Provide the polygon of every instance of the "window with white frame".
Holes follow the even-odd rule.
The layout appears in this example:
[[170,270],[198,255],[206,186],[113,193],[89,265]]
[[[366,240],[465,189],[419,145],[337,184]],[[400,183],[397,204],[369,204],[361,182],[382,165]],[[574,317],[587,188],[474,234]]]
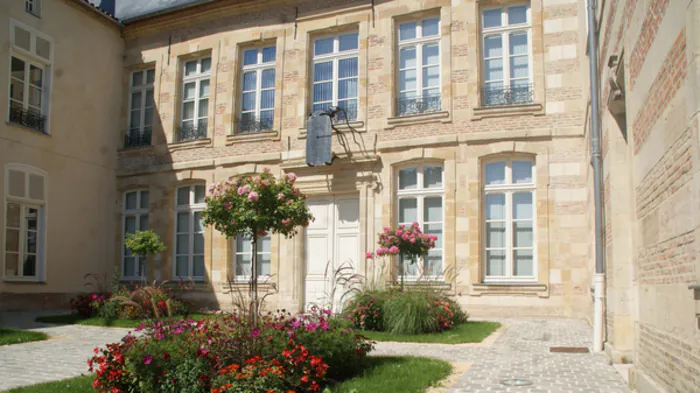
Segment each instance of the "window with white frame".
[[127,280],[132,279],[139,279],[146,278],[148,273],[147,262],[146,258],[133,254],[125,245],[124,240],[128,234],[132,234],[138,231],[144,231],[149,229],[149,198],[150,194],[148,190],[136,190],[124,193],[123,210],[123,222],[122,245],[123,249],[122,266],[122,277]]
[[187,185],[177,189],[176,195],[175,230],[175,270],[174,274],[176,278],[189,278],[200,280],[205,278],[204,249],[204,226],[201,214],[205,207],[205,197],[206,193],[204,185]]
[[488,162],[484,165],[484,243],[485,281],[536,281],[536,257],[534,220],[535,216],[535,182],[533,161],[525,159],[504,160]]
[[[237,278],[243,280],[249,280],[252,272],[252,243],[250,238],[243,236],[238,236],[233,239],[234,253],[234,267]],[[269,234],[258,238],[257,251],[257,273],[259,277],[262,276],[270,275],[271,253],[271,239]]]
[[25,0],[25,11],[34,15],[35,16],[40,17],[41,13],[41,0]]
[[43,171],[23,165],[16,165],[10,164],[6,166],[5,221],[4,272],[5,279],[38,281],[44,279],[44,272],[46,236],[46,175]]
[[185,61],[183,65],[183,83],[182,96],[181,119],[179,138],[180,141],[185,141],[203,139],[207,138],[208,115],[211,69],[211,57],[208,56],[197,59]]
[[398,225],[410,226],[414,222],[418,223],[423,233],[438,236],[434,248],[430,250],[427,256],[411,264],[409,259],[404,259],[405,276],[412,277],[424,276],[433,277],[441,276],[443,272],[443,201],[444,188],[443,183],[443,166],[432,164],[426,164],[419,166],[403,168],[398,171],[397,201],[398,205]]
[[11,19],[11,39],[12,43],[10,59],[10,68],[9,121],[41,132],[48,133],[48,124],[47,120],[50,92],[50,78],[53,53],[53,44],[51,39]]
[[243,51],[242,79],[240,117],[239,115],[238,133],[253,133],[272,129],[274,118],[275,74],[276,46],[270,46],[256,49],[247,49]]
[[345,119],[346,114],[348,120],[356,120],[358,108],[358,72],[359,36],[357,32],[317,38],[313,42],[313,111],[326,110],[333,106],[344,109],[338,115],[340,119]]
[[129,104],[129,130],[125,142],[125,147],[149,146],[151,142],[152,126],[155,105],[154,98],[154,88],[155,70],[153,69],[135,71],[131,73],[130,83]]
[[440,60],[440,20],[436,17],[400,23],[398,29],[398,51],[399,55],[397,116],[441,111]]
[[483,79],[482,102],[484,106],[512,105],[525,104],[533,101],[532,72],[532,53],[531,46],[532,36],[531,15],[529,3],[482,9],[482,57]]

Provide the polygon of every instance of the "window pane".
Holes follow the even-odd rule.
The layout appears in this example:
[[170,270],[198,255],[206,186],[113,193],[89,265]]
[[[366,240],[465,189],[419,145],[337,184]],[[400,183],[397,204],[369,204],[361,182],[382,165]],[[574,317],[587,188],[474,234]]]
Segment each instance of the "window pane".
[[190,216],[188,212],[182,212],[177,214],[177,222],[176,231],[179,233],[189,233],[189,220]]
[[314,97],[313,102],[319,102],[328,101],[332,100],[332,82],[327,82],[323,83],[314,84]]
[[442,197],[431,197],[424,199],[424,222],[442,222]]
[[181,277],[187,277],[189,276],[188,265],[188,257],[186,256],[179,256],[177,257],[176,258],[176,276]]
[[200,234],[194,234],[193,243],[193,253],[196,254],[203,254],[204,252],[204,238],[203,234],[199,233]]
[[313,107],[313,111],[327,111],[332,105],[332,103],[328,102],[320,104],[314,104]]
[[193,276],[196,277],[204,277],[205,273],[204,256],[202,255],[195,255],[197,256],[193,256]]
[[25,30],[19,26],[15,26],[14,33],[14,44],[18,47],[23,49],[30,52],[30,40],[31,40],[29,31]]
[[143,75],[142,71],[132,72],[132,86],[139,86],[143,84]]
[[[529,60],[528,56],[517,56],[511,58],[510,78],[529,78]],[[527,80],[523,81],[527,84],[528,82]],[[513,83],[510,84],[513,86]]]
[[407,169],[403,169],[399,171],[399,190],[411,189],[415,189],[418,187],[417,178],[417,168],[408,168]]
[[400,63],[400,69],[411,68],[416,66],[416,47],[410,47],[408,48],[404,48],[400,49],[399,59]]
[[[261,92],[261,103],[260,107],[263,109],[267,109],[275,107],[274,106],[274,95],[275,91],[273,90],[267,90]],[[262,113],[261,116],[262,118]]]
[[132,216],[129,216],[125,218],[125,234],[134,233],[136,232],[136,217]]
[[504,76],[503,73],[503,63],[502,59],[493,59],[489,60],[485,60],[485,80],[489,81],[496,80],[502,80]]
[[37,250],[37,232],[31,231],[27,231],[26,233],[25,252],[31,254],[36,254]]
[[50,42],[40,37],[36,37],[36,54],[41,57],[45,59],[50,59],[50,54],[51,46]]
[[263,48],[262,53],[262,58],[263,63],[272,62],[276,61],[276,47],[272,46],[274,47],[269,47]]
[[439,64],[439,45],[427,45],[423,47],[422,52],[423,65],[430,65]]
[[533,254],[532,250],[515,250],[514,253],[514,270],[513,274],[516,276],[534,276],[533,261]]
[[352,99],[348,100],[342,100],[338,101],[338,107],[344,109],[346,113],[344,114],[341,112],[338,119],[343,120],[346,115],[348,120],[353,120],[357,119],[358,106],[357,99]]
[[486,251],[486,268],[488,276],[505,276],[505,251],[496,250]]
[[189,252],[189,234],[182,234],[176,236],[176,254],[188,254]]
[[526,193],[514,193],[512,197],[513,199],[513,219],[532,219],[532,195],[531,191]]
[[242,236],[238,236],[237,238],[236,251],[238,253],[251,253],[252,251],[252,246],[251,241],[248,237]]
[[251,273],[251,254],[237,254],[236,257],[236,276],[249,276]]
[[37,200],[44,200],[44,180],[43,176],[33,174],[29,174],[29,198]]
[[440,166],[428,166],[424,168],[424,188],[442,188],[442,180],[443,168]]
[[399,200],[399,223],[410,223],[418,220],[417,200],[414,198],[403,198]]
[[137,109],[141,108],[142,98],[142,93],[140,92],[133,92],[131,96],[131,109]]
[[497,162],[493,163],[485,164],[485,185],[496,185],[505,183],[505,162]]
[[142,231],[148,230],[148,215],[146,214],[144,214],[139,216],[139,230]]
[[437,35],[439,34],[439,20],[440,19],[436,18],[435,19],[431,19],[425,20],[422,22],[422,37]]
[[252,50],[248,50],[244,51],[244,65],[248,65],[257,64],[258,52],[257,48]]
[[486,224],[486,248],[505,248],[506,244],[506,227],[505,222],[490,222]]
[[245,72],[243,75],[243,86],[242,90],[245,91],[252,91],[256,89],[257,79],[257,72],[255,71],[248,71],[250,72]]
[[270,273],[270,264],[271,266],[270,259],[270,254],[263,254],[258,256],[258,261],[257,265],[258,271],[257,270],[258,276],[269,275]]
[[148,84],[152,84],[154,83],[155,75],[155,70],[151,69],[146,71],[146,83]]
[[30,65],[30,83],[34,86],[41,88],[42,86],[42,80],[43,70],[39,68],[32,65]]
[[501,220],[505,219],[505,194],[489,194],[485,196],[486,213],[485,215],[487,220]]
[[354,33],[345,35],[339,37],[339,51],[353,50],[358,48],[358,33]]
[[25,80],[24,72],[25,70],[25,62],[17,58],[13,57],[12,56],[11,63],[11,76],[14,78],[21,80]]
[[123,276],[126,277],[134,277],[135,275],[134,262],[135,258],[133,256],[129,257],[125,257],[124,260],[124,265]]
[[514,247],[527,247],[525,248],[533,247],[533,225],[532,221],[519,221],[513,223],[513,232],[514,230],[513,241]]
[[416,38],[416,29],[417,25],[416,22],[408,22],[410,23],[405,23],[400,25],[399,28],[399,39],[400,41],[412,39]]
[[532,172],[532,162],[528,161],[513,161],[512,165],[513,183],[519,184],[524,183],[533,183]]
[[353,58],[343,59],[338,61],[338,78],[354,77],[358,75],[358,58],[354,57]]
[[502,50],[502,39],[500,35],[496,36],[488,36],[484,38],[484,57],[486,58],[499,57],[503,55]]
[[513,55],[528,54],[528,38],[527,33],[511,33],[509,40],[510,54]]
[[183,97],[185,100],[194,99],[195,97],[196,90],[196,86],[195,82],[190,82],[192,83],[187,83],[184,85],[183,92]]
[[314,46],[314,55],[321,55],[328,54],[333,52],[334,38],[330,37],[332,38],[320,39],[316,40]]
[[268,111],[261,111],[260,114],[260,120],[261,126],[262,126],[267,129],[271,129],[273,124],[274,118],[274,111],[270,110],[266,110]]
[[21,208],[19,204],[13,203],[7,203],[7,226],[15,228],[20,228],[20,219],[21,213],[20,215]]
[[37,230],[38,214],[38,210],[33,208],[26,208],[25,213],[25,228],[26,230],[35,231]]
[[210,88],[210,81],[211,80],[207,79],[206,80],[202,80],[200,83],[199,97],[207,97],[209,96]]
[[196,73],[197,61],[189,61],[185,63],[185,76],[190,76],[195,74]]
[[275,86],[275,70],[273,69],[267,69],[262,71],[262,77],[261,86],[263,89],[270,88],[274,88]]
[[185,119],[190,119],[194,118],[195,103],[193,102],[188,102],[183,105],[183,114],[182,118]]
[[428,255],[425,259],[424,275],[433,276],[438,276],[443,273],[442,266],[442,250],[431,250]]
[[502,20],[501,13],[501,9],[494,9],[490,10],[484,11],[483,16],[483,27],[486,28],[498,27],[501,26]]
[[23,265],[23,276],[28,277],[35,276],[36,274],[36,255],[26,255],[25,258]]
[[400,91],[411,90],[415,90],[417,87],[417,74],[415,69],[411,70],[405,70],[400,72]]
[[271,251],[271,238],[268,234],[268,236],[262,237],[258,239],[258,253],[270,253]]
[[30,86],[29,93],[29,97],[28,104],[36,108],[41,108],[41,90],[38,89],[32,86]]
[[19,252],[19,247],[20,235],[18,229],[6,229],[5,250],[8,252]]
[[323,62],[321,63],[314,63],[314,82],[331,80],[333,73],[333,62]]
[[137,192],[130,192],[126,194],[126,203],[125,205],[127,210],[137,209]]
[[243,93],[242,100],[242,109],[243,111],[247,111],[254,110],[256,107],[256,95],[255,91],[247,93]]
[[[10,83],[10,98],[17,101],[22,102],[24,101],[24,83],[13,78]],[[21,107],[21,104],[17,104]],[[21,76],[23,77],[23,73]]]
[[200,118],[208,116],[208,99],[203,99],[199,101],[198,106],[198,117]]
[[201,73],[206,73],[210,72],[211,66],[211,58],[208,57],[201,60],[200,74]]
[[423,87],[430,87],[439,86],[440,84],[439,66],[432,66],[423,68]]
[[516,6],[508,8],[508,24],[510,25],[514,24],[527,23],[527,6],[523,5],[524,6]]
[[443,246],[442,239],[442,223],[435,224],[425,224],[422,229],[425,234],[434,235],[438,237],[435,243],[435,248],[440,250]]
[[357,97],[357,78],[341,80],[338,83],[338,98],[341,99],[352,98]]

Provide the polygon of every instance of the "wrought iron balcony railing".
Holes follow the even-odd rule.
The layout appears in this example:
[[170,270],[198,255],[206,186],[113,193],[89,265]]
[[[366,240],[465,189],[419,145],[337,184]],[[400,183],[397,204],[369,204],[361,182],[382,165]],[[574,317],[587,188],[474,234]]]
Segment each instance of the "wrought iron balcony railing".
[[192,141],[199,140],[207,138],[207,131],[206,127],[200,126],[193,126],[189,125],[187,126],[181,126],[179,130],[179,141]]
[[358,106],[356,102],[342,102],[338,104],[338,108],[343,110],[339,110],[333,121],[335,125],[336,124],[342,124],[348,121],[352,121],[357,120],[358,112]]
[[133,148],[145,146],[150,146],[151,142],[151,130],[143,130],[138,132],[130,132],[125,135],[125,139],[124,148]]
[[253,134],[272,130],[273,124],[273,119],[269,117],[263,117],[261,118],[239,118],[238,127],[236,134]]
[[521,105],[533,102],[534,98],[534,90],[532,84],[528,85],[519,85],[514,87],[504,88],[486,88],[482,89],[482,106],[500,106]]
[[10,112],[9,121],[38,131],[47,134],[45,129],[46,117],[37,111],[35,110],[26,110],[21,106],[13,103],[10,108]]
[[431,95],[422,97],[400,98],[397,101],[397,116],[403,116],[428,113],[441,111],[441,95]]

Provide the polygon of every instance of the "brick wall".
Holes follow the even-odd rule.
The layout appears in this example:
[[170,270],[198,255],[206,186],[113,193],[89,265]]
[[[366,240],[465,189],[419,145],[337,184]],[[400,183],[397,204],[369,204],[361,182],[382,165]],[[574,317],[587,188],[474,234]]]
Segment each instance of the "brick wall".
[[660,23],[661,23],[670,0],[652,0],[648,9],[637,41],[630,55],[629,71],[630,75],[630,90],[634,88],[650,48],[656,37]]
[[640,323],[639,328],[640,341],[638,359],[639,363],[654,380],[659,383],[670,392],[679,393],[697,393],[700,382],[700,373],[696,372],[700,369],[700,347],[697,341],[685,341],[674,334],[656,328],[650,324]]

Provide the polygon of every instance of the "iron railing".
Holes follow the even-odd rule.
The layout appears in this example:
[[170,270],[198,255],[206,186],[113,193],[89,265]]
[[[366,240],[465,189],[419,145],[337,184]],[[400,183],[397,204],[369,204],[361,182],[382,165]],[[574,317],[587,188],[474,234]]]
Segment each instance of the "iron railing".
[[207,138],[207,131],[206,127],[189,125],[187,126],[181,126],[179,130],[179,141],[191,141],[205,139]]
[[140,131],[129,132],[125,135],[125,139],[124,148],[133,148],[145,146],[150,146],[151,142],[151,130],[144,130]]
[[31,128],[40,132],[47,134],[45,128],[47,118],[37,111],[35,110],[28,110],[19,105],[13,103],[10,107],[9,121],[25,127]]
[[341,124],[347,121],[352,121],[357,120],[358,112],[358,104],[356,103],[343,102],[338,105],[339,110],[333,120],[334,124]]
[[402,116],[437,112],[441,111],[441,95],[430,95],[421,97],[401,98],[397,99],[397,115]]
[[502,88],[486,88],[482,89],[482,106],[504,106],[528,104],[533,102],[534,98],[534,92],[533,85],[519,85],[514,87]]
[[273,124],[273,119],[269,117],[265,117],[259,118],[239,118],[238,127],[236,134],[251,134],[269,131],[272,130]]

